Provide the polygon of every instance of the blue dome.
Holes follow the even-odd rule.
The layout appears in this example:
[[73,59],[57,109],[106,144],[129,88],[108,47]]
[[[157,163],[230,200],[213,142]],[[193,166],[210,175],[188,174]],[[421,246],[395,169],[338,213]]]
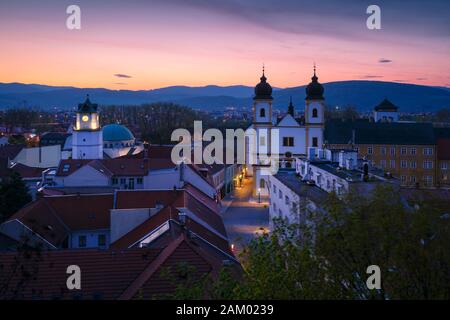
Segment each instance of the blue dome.
[[106,141],[126,141],[133,140],[135,139],[133,135],[129,129],[124,126],[117,124],[110,124],[108,125],[107,125],[102,128],[103,134],[103,140]]

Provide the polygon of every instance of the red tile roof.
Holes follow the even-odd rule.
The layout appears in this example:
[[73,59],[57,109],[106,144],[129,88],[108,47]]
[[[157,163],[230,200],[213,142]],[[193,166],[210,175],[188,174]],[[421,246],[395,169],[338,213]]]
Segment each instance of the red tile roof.
[[438,160],[450,160],[450,139],[446,138],[439,138],[437,144],[437,154]]
[[144,222],[114,242],[110,244],[110,248],[115,249],[126,249],[130,247],[145,236],[163,224],[171,219],[176,219],[178,214],[177,210],[171,206],[167,206],[152,216]]
[[5,146],[0,146],[0,158],[8,158],[11,160],[12,160],[19,154],[21,150],[25,148],[25,145],[3,145]]
[[[0,282],[5,283],[4,279],[10,279],[9,286],[6,290],[6,299],[120,299],[124,300],[133,299],[148,299],[157,298],[163,295],[173,293],[177,285],[183,282],[186,278],[179,274],[179,264],[188,265],[195,270],[192,275],[196,279],[200,279],[203,275],[217,276],[225,257],[219,252],[206,250],[193,239],[189,239],[185,234],[181,234],[164,247],[158,248],[131,249],[119,251],[81,250],[67,250],[47,251],[42,253],[38,260],[35,255],[28,259],[16,259],[20,256],[15,253],[0,253],[0,264],[2,268],[0,275]],[[69,275],[66,272],[69,265],[78,265],[81,270],[81,290],[69,291],[66,284]],[[25,271],[36,269],[36,273],[30,272],[33,276],[21,286],[17,286],[20,281],[24,279],[20,273],[12,273],[15,267]],[[169,270],[172,279],[164,275]]]
[[19,173],[22,178],[39,178],[42,176],[42,172],[46,170],[46,168],[41,168],[31,167],[24,165],[20,163],[15,163],[10,169],[18,173]]
[[169,159],[151,159],[129,158],[116,158],[112,159],[92,160],[75,159],[61,160],[56,175],[59,176],[68,176],[70,175],[82,167],[88,165],[108,176],[144,176],[148,174],[148,170],[157,170],[174,168],[176,165]]
[[[16,299],[73,299],[77,298],[86,299],[94,299],[98,298],[110,300],[118,298],[129,285],[160,253],[161,249],[135,249],[118,252],[93,250],[63,250],[43,252],[41,262],[32,264],[34,261],[24,260],[20,263],[28,270],[34,267],[38,268],[37,274],[26,285],[23,291],[14,296],[13,289],[22,277],[18,275],[12,278],[9,290],[4,290],[10,294],[5,298]],[[66,270],[69,265],[78,265],[81,270],[81,290],[68,290],[66,283],[68,276]],[[11,277],[15,254],[11,253],[0,253],[0,260],[3,267],[0,277]]]
[[183,205],[184,201],[182,197],[184,191],[180,190],[116,190],[116,209],[124,209],[147,208],[154,208],[158,204],[164,207],[172,204],[173,206],[178,207]]
[[70,231],[83,230],[110,229],[110,210],[113,206],[113,194],[102,195],[96,194],[94,195],[69,195],[44,197],[39,199],[24,207],[7,220],[9,221],[18,220],[37,233],[58,248],[67,237]]
[[176,208],[187,208],[196,216],[225,237],[227,236],[223,222],[215,206],[211,203],[212,199],[206,200],[207,197],[197,191],[191,186],[188,190],[179,189],[177,190],[165,190],[161,191],[149,190],[117,190],[116,195],[116,209],[147,208],[153,208],[158,204],[165,206],[169,206],[170,205]]

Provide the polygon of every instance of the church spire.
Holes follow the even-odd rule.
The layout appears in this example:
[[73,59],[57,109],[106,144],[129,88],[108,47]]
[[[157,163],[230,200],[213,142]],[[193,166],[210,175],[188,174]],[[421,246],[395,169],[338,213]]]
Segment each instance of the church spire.
[[292,96],[290,96],[290,102],[288,108],[288,114],[290,114],[293,118],[294,116],[294,107],[292,101]]

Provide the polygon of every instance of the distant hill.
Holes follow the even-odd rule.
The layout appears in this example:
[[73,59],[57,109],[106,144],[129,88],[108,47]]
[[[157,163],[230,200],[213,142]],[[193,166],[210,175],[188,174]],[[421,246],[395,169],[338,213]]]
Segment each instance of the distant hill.
[[[172,102],[203,110],[220,110],[228,106],[241,107],[250,107],[252,102],[253,87],[239,85],[223,87],[211,85],[202,87],[174,86],[152,90],[133,91],[129,90],[112,90],[101,88],[56,87],[34,84],[6,83],[0,83],[0,108],[14,108],[26,106],[48,109],[54,107],[73,108],[85,99],[86,94],[90,94],[93,101],[105,105],[111,104],[126,105],[159,102]],[[389,82],[371,81],[355,81],[334,82],[324,83],[326,103],[330,106],[342,106],[352,105],[360,111],[369,111],[382,100],[387,97],[395,104],[399,106],[401,112],[419,112],[434,111],[446,107],[450,107],[450,89],[446,88]],[[274,107],[278,109],[286,109],[291,95],[295,106],[300,110],[303,108],[305,96],[305,86],[283,89],[274,88]]]

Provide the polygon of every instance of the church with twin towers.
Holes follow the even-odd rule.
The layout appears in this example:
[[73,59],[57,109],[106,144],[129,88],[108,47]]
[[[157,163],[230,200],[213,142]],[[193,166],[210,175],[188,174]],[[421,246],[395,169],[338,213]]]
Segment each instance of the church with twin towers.
[[[306,89],[306,95],[304,107],[304,117],[296,118],[292,99],[287,107],[287,112],[281,119],[273,116],[273,103],[272,88],[266,78],[264,70],[259,82],[255,87],[255,94],[253,100],[253,121],[247,131],[254,134],[247,134],[246,145],[247,175],[253,176],[254,189],[254,195],[267,196],[269,191],[268,184],[268,175],[274,166],[281,168],[290,168],[295,166],[295,157],[306,156],[309,147],[321,147],[324,142],[324,113],[325,109],[324,100],[324,88],[318,81],[315,65],[313,75]],[[271,159],[266,161],[263,155],[268,155]]]

